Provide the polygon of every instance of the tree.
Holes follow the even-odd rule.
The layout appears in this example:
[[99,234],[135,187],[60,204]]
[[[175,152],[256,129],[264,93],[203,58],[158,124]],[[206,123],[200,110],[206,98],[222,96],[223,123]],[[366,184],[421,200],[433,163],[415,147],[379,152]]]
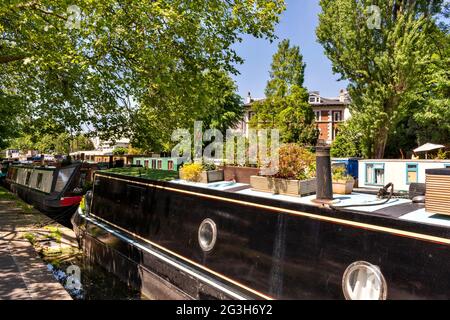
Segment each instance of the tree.
[[265,100],[254,103],[254,109],[256,116],[251,119],[251,126],[258,128],[275,128],[280,130],[280,135],[283,142],[287,143],[296,142],[304,144],[315,144],[318,137],[318,131],[314,123],[314,114],[312,109],[308,102],[309,93],[303,86],[305,64],[302,57],[299,46],[290,47],[290,40],[282,40],[279,45],[277,53],[273,57],[273,61],[271,66],[270,79],[267,84],[265,92],[266,96]]
[[[204,82],[198,84],[197,92],[202,105],[191,105],[191,101],[182,101],[175,97],[168,97],[165,101],[166,110],[162,110],[156,102],[143,105],[132,120],[134,136],[132,140],[132,144],[137,147],[146,150],[155,150],[169,152],[175,143],[171,141],[171,135],[174,129],[183,128],[193,131],[194,121],[203,121],[203,128],[214,128],[219,129],[223,134],[228,129],[233,127],[243,118],[243,105],[240,97],[236,93],[236,85],[225,71],[208,71],[203,75],[205,78]],[[186,113],[182,108],[188,104],[190,105],[190,113]]]
[[76,136],[72,136],[66,132],[57,135],[45,134],[34,135],[22,133],[20,133],[20,137],[10,141],[9,147],[13,149],[18,149],[24,152],[31,150],[36,150],[41,153],[52,154],[64,154],[66,155],[72,152],[91,150],[94,149],[93,143],[86,135],[82,134]]
[[[65,132],[76,135],[86,127],[97,133],[100,137],[117,138],[125,134],[138,136],[146,131],[162,127],[168,131],[208,115],[209,100],[221,92],[220,87],[208,83],[211,72],[237,72],[234,66],[242,61],[232,47],[244,34],[274,40],[274,26],[285,7],[284,0],[230,0],[199,0],[195,1],[173,0],[140,1],[128,0],[121,1],[61,0],[11,0],[0,7],[0,91],[9,97],[16,97],[27,116],[23,121],[25,127],[35,124],[31,129],[53,134]],[[150,139],[150,147],[154,140],[161,144],[167,141],[160,132],[154,131],[164,140]]]
[[450,139],[450,43],[450,35],[442,33],[435,36],[440,36],[440,42],[442,45],[439,50],[433,54],[431,62],[428,66],[428,70],[426,74],[426,82],[428,90],[418,94],[418,107],[414,114],[413,118],[420,128],[418,132],[418,140],[419,144],[430,142],[442,144],[448,144]]
[[331,156],[339,158],[358,157],[362,157],[364,153],[362,149],[362,134],[359,130],[358,127],[353,124],[352,119],[343,124],[339,127],[339,131],[336,137],[331,146]]
[[235,127],[243,118],[244,108],[242,98],[236,93],[237,87],[231,78],[226,74],[222,72],[215,75],[221,83],[219,92],[218,96],[212,98],[211,100],[208,114],[202,119],[206,127],[220,130],[225,135],[227,129]]
[[126,154],[127,154],[128,149],[123,147],[118,147],[113,150],[113,155],[118,156],[122,156]]
[[333,71],[342,75],[342,79],[350,80],[349,91],[353,101],[351,108],[353,114],[359,113],[359,127],[367,133],[367,148],[369,157],[383,158],[389,133],[409,113],[417,98],[417,93],[427,89],[425,75],[433,54],[440,48],[435,36],[439,31],[433,16],[441,12],[443,1],[437,0],[374,1],[370,0],[355,1],[351,0],[320,0],[322,11],[319,17],[319,25],[317,31],[318,38],[333,65]]
[[21,111],[19,106],[15,106],[17,99],[8,96],[0,91],[0,150],[3,149],[9,145],[12,139],[17,138],[21,129],[20,124],[20,117]]

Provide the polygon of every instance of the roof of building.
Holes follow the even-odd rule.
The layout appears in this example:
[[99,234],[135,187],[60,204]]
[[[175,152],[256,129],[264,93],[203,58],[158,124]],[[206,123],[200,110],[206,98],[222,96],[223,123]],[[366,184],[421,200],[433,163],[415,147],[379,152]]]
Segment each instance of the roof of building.
[[[328,98],[320,96],[320,91],[310,91],[308,96],[315,96],[319,98],[317,102],[309,102],[314,107],[340,106],[344,107],[348,106],[351,102],[350,98],[347,91],[341,89],[340,96],[335,98]],[[264,98],[252,98],[250,92],[244,105],[246,107],[251,107],[254,102],[267,100]]]

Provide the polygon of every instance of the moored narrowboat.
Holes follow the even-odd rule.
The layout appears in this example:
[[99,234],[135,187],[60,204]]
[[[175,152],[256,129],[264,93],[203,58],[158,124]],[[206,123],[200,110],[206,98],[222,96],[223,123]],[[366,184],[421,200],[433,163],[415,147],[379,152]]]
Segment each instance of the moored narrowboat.
[[[269,194],[252,190],[248,185],[231,182],[222,182],[210,184],[187,184],[99,171],[95,176],[93,193],[88,199],[86,208],[78,210],[73,219],[74,226],[88,255],[153,299],[422,299],[450,299],[450,272],[447,265],[450,260],[450,223],[447,215],[428,211],[424,205],[425,195],[417,193],[420,188],[412,188],[408,198],[396,197],[391,186],[382,187],[378,195],[358,193],[342,196],[337,195],[326,201],[316,195],[301,197]],[[331,189],[331,181],[318,179],[318,194]],[[438,174],[450,176],[450,169],[444,169]]]
[[9,167],[6,179],[6,184],[8,188],[26,202],[60,222],[67,224],[70,222],[70,218],[76,210],[86,190],[86,186],[92,178],[92,174],[90,168],[84,167],[79,163],[63,166],[65,167],[46,166],[14,165]]

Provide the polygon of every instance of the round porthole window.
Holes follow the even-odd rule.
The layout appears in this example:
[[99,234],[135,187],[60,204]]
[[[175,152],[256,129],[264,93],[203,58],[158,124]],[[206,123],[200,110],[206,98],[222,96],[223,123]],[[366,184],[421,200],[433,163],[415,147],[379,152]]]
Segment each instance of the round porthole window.
[[203,251],[208,252],[212,250],[213,249],[217,239],[217,229],[216,225],[214,221],[210,219],[205,219],[201,224],[199,228],[198,234],[198,238],[199,244]]
[[386,300],[387,296],[387,286],[385,278],[378,267],[367,262],[360,261],[352,264],[348,267],[344,273],[342,283],[343,291],[344,295],[347,300]]

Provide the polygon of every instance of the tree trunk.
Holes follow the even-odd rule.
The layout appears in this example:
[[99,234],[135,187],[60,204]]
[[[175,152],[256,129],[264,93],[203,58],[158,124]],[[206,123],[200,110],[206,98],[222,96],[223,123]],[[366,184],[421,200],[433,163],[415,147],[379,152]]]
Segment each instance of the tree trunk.
[[374,138],[374,158],[377,159],[383,159],[389,131],[388,124],[384,123],[378,130],[377,134]]

